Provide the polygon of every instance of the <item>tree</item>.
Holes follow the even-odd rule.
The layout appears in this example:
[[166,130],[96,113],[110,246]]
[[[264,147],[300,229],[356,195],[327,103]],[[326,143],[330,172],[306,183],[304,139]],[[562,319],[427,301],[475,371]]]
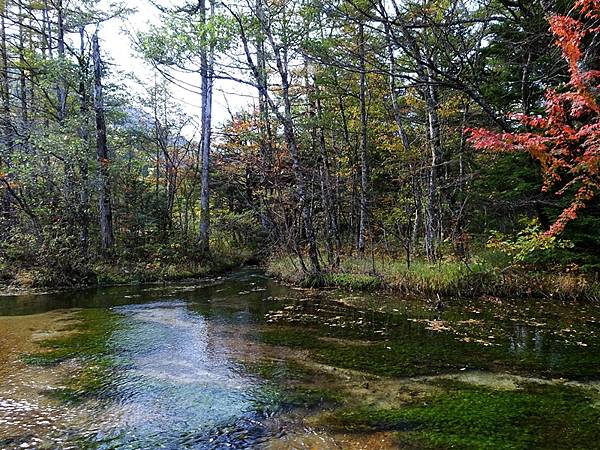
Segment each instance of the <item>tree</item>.
[[[600,30],[594,21],[600,18],[600,3],[596,0],[579,0],[577,4],[580,14],[580,18],[558,15],[550,17],[550,28],[568,66],[570,79],[565,86],[547,89],[545,96],[546,102],[544,117],[515,113],[511,117],[523,126],[524,131],[511,133],[500,133],[481,128],[470,130],[470,141],[475,148],[482,150],[514,152],[526,151],[540,163],[544,178],[543,191],[555,190],[557,195],[569,194],[572,198],[568,207],[563,210],[546,234],[552,236],[561,233],[569,222],[575,219],[577,215],[600,191],[600,108],[598,101],[600,70],[585,68],[583,44],[589,37]],[[591,21],[592,25],[586,25],[585,19]]]
[[202,0],[195,4],[189,4],[170,10],[163,9],[164,17],[163,25],[139,36],[140,49],[146,58],[170,81],[176,82],[174,75],[168,69],[200,74],[201,116],[201,139],[199,150],[201,165],[200,175],[201,183],[200,205],[201,217],[198,235],[199,252],[206,257],[209,253],[210,227],[210,160],[211,150],[213,89],[215,74],[216,45],[218,41],[221,50],[227,47],[227,33],[222,33],[224,30],[223,23],[216,11],[216,1],[210,0],[208,6],[206,0]]
[[93,34],[92,43],[92,54],[94,70],[94,106],[96,121],[96,148],[98,165],[100,226],[102,248],[105,253],[110,251],[114,241],[112,217],[112,208],[111,191],[109,177],[110,158],[108,153],[107,136],[102,78],[103,71],[98,38],[98,32]]
[[291,162],[295,185],[298,207],[301,213],[304,232],[308,246],[308,254],[310,262],[310,272],[317,274],[321,272],[321,265],[319,260],[317,238],[314,221],[314,214],[310,201],[304,165],[300,153],[297,124],[293,114],[292,93],[293,74],[290,68],[293,58],[299,49],[295,40],[299,36],[303,36],[304,32],[297,30],[295,4],[278,6],[271,11],[259,10],[258,17],[252,17],[257,20],[258,29],[263,33],[272,53],[276,69],[280,82],[279,86],[282,105],[277,105],[271,92],[265,87],[264,80],[259,64],[253,56],[250,47],[250,41],[247,30],[247,24],[240,14],[230,10],[236,21],[239,28],[246,63],[254,79],[254,85],[261,90],[270,107],[283,127],[283,134]]
[[[201,146],[201,212],[199,235],[200,252],[205,255],[209,254],[210,222],[210,165],[212,122],[212,102],[214,78],[214,54],[215,48],[214,39],[204,43],[200,47],[200,64],[201,86],[201,131],[202,135]],[[206,4],[205,0],[200,0],[199,4],[200,22],[201,26],[206,27],[207,23],[206,8]],[[214,1],[210,1],[211,16],[213,16],[215,10]]]

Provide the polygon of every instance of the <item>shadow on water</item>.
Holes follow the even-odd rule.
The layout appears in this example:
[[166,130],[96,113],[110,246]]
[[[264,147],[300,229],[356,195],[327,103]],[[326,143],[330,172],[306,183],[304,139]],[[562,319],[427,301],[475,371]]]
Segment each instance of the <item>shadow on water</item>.
[[159,299],[183,298],[187,300],[209,300],[215,296],[222,297],[229,295],[236,295],[250,286],[269,283],[268,279],[259,271],[248,269],[243,271],[236,272],[226,277],[217,277],[201,281],[197,283],[181,284],[156,284],[101,287],[67,291],[56,293],[33,295],[13,295],[0,298],[0,316],[17,316],[41,313],[61,309],[84,308],[103,308],[145,303]]
[[[195,284],[119,287],[0,299],[0,336],[3,342],[0,366],[0,448],[272,448],[395,448],[402,444],[414,448],[466,447],[473,448],[544,448],[557,427],[582,445],[599,430],[600,373],[599,308],[590,306],[575,312],[568,305],[534,302],[448,300],[442,309],[428,301],[407,301],[390,296],[293,289],[270,280],[257,270],[247,270]],[[475,435],[466,429],[478,426]]]

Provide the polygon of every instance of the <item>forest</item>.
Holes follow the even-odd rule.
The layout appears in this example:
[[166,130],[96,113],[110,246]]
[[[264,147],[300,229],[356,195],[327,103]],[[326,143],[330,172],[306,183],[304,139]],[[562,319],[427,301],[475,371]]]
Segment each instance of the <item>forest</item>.
[[545,450],[600,449],[600,0],[0,0],[0,449],[387,450]]
[[[111,64],[111,56],[104,48],[103,26],[136,12],[125,3],[108,5],[91,0],[3,0],[0,4],[0,283],[9,290],[195,279],[250,263],[264,265],[270,274],[299,285],[368,289],[385,288],[413,294],[477,296],[486,295],[599,299],[600,211],[597,195],[600,188],[600,2],[596,0],[333,0],[278,0],[147,2],[159,21],[129,35],[132,47],[154,76],[149,80]],[[227,110],[227,120],[215,121],[214,87],[225,80],[250,99],[246,106]],[[185,89],[198,94],[197,115],[176,100],[173,91]]]

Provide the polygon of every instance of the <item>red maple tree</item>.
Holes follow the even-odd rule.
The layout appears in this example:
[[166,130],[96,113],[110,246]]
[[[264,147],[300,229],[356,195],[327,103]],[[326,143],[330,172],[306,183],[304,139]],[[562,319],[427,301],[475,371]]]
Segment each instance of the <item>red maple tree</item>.
[[600,20],[600,0],[578,0],[574,8],[579,11],[579,18],[557,15],[549,19],[550,29],[556,38],[555,42],[569,66],[570,81],[559,89],[548,89],[545,93],[545,114],[541,116],[511,114],[510,117],[519,121],[529,132],[500,133],[481,128],[468,130],[470,143],[477,149],[508,152],[527,151],[541,163],[544,179],[543,191],[548,191],[557,186],[556,195],[562,195],[568,191],[575,191],[569,207],[565,208],[545,235],[554,236],[563,231],[567,223],[575,219],[579,210],[583,209],[600,191],[600,107],[598,101],[600,89],[600,70],[587,70],[582,67],[582,46],[586,36],[600,32],[600,26],[585,25]]

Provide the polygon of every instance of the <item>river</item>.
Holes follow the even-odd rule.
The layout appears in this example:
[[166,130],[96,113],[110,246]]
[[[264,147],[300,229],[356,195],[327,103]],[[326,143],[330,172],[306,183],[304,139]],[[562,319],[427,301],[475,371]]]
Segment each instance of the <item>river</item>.
[[242,448],[291,449],[488,448],[600,448],[600,305],[561,304],[552,300],[450,299],[408,299],[395,295],[297,289],[276,282],[254,268],[194,284],[111,287],[43,295],[0,297],[0,449],[36,448],[45,449],[203,449]]

